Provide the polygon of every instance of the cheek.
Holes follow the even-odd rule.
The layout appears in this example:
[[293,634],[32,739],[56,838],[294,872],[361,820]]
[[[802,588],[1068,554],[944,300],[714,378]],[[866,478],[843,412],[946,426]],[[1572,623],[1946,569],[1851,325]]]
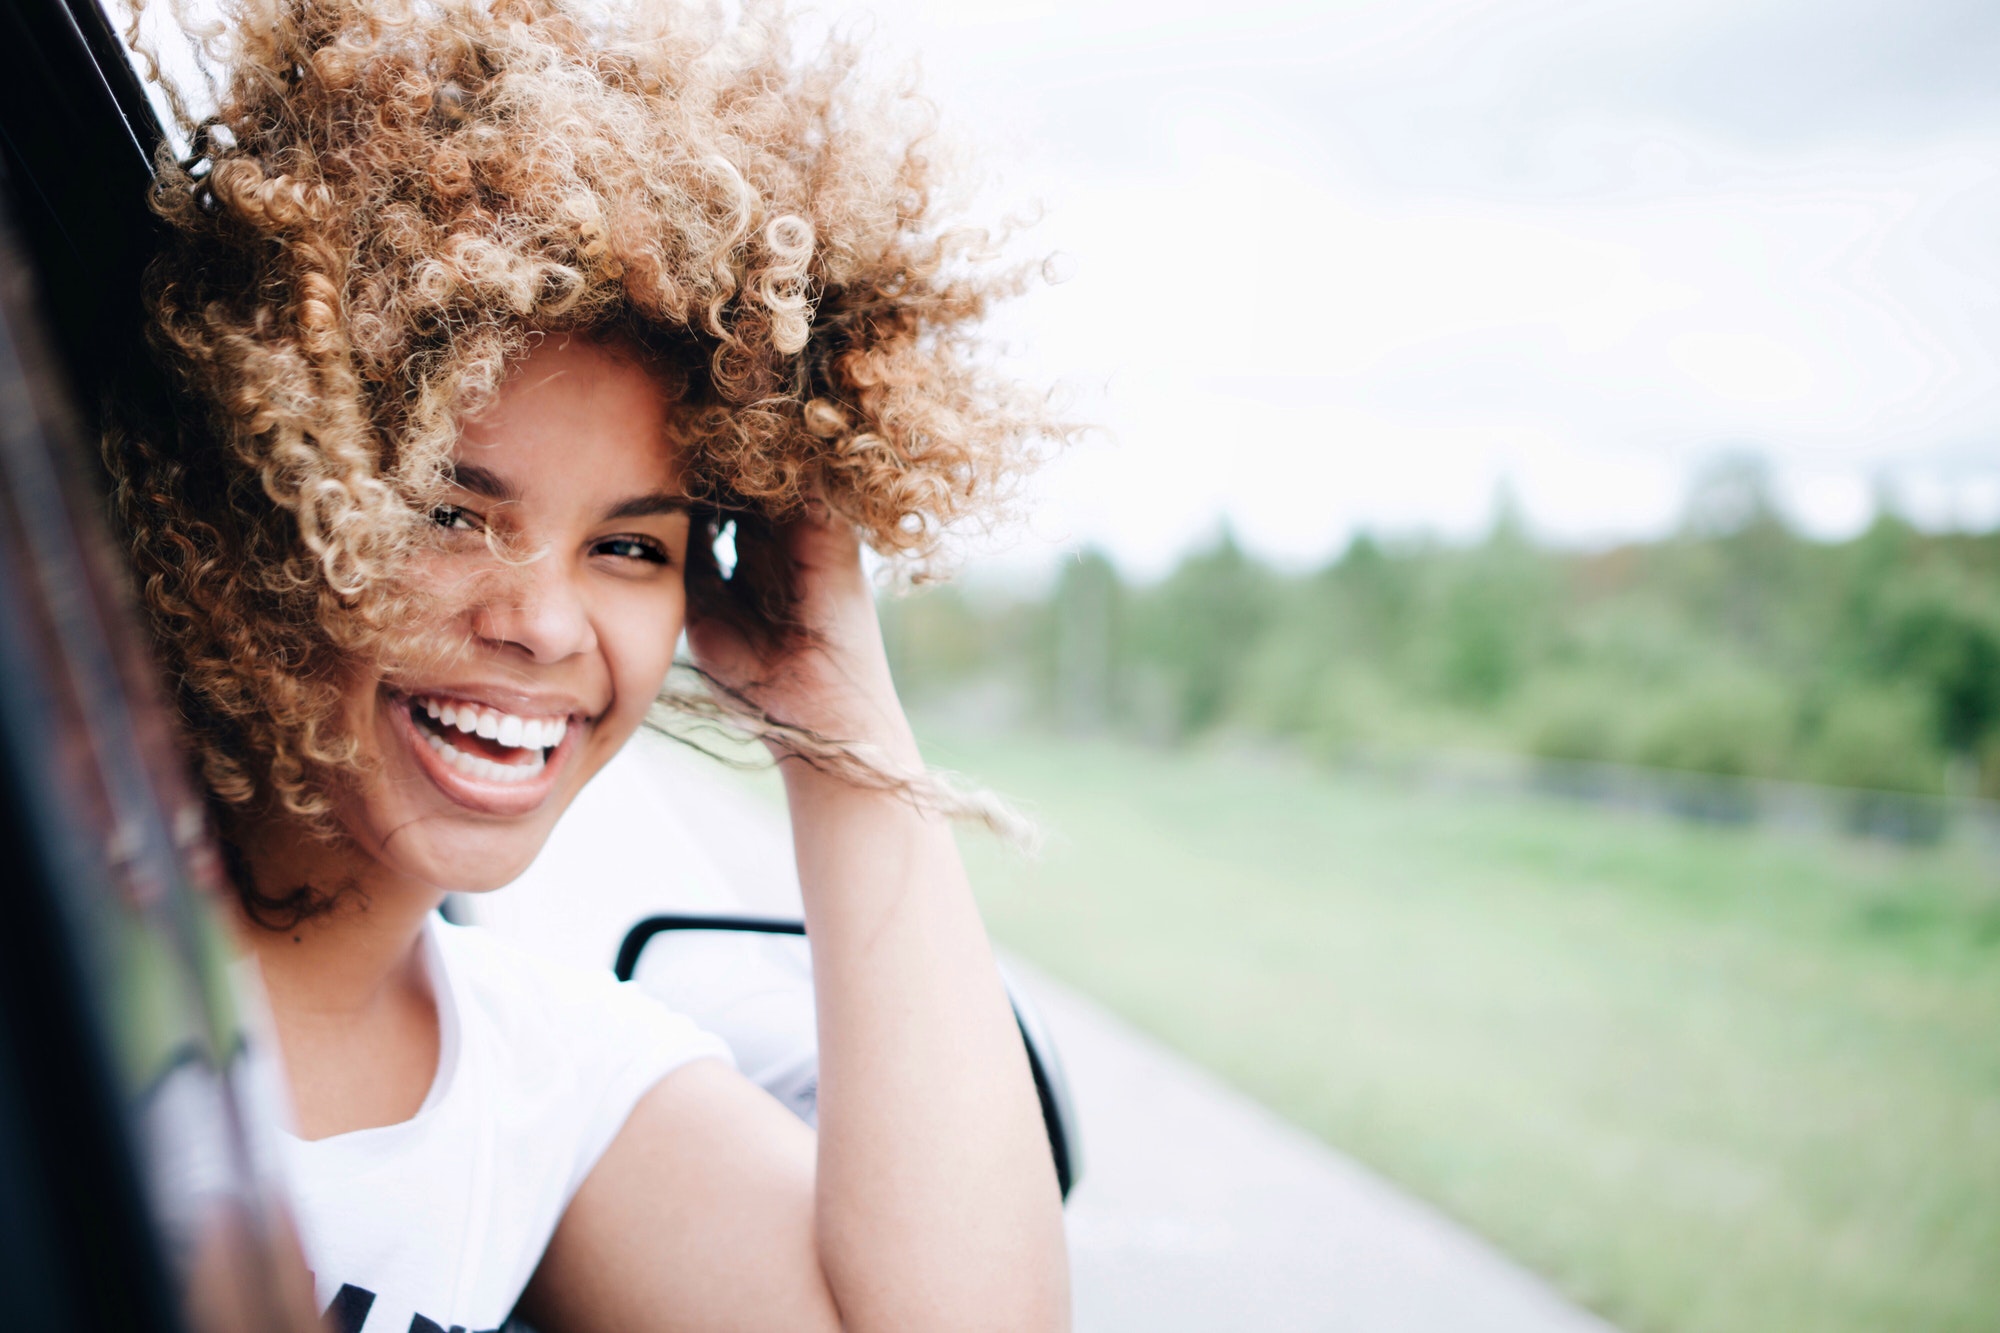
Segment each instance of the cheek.
[[479,607],[509,597],[508,568],[496,562],[491,553],[482,547],[476,550],[449,551],[425,550],[410,557],[399,573],[410,594],[409,613],[429,649],[461,645],[467,636],[466,626]]
[[636,591],[621,599],[600,622],[600,632],[620,714],[633,718],[633,726],[655,699],[670,667],[684,620],[684,589],[677,578],[668,586]]

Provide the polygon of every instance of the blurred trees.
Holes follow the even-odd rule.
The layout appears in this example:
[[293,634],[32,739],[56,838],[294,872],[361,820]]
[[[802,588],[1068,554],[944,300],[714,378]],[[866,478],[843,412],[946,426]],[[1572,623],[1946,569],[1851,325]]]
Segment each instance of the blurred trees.
[[1681,531],[1667,539],[1585,554],[1537,547],[1505,504],[1489,537],[1471,547],[1357,537],[1335,561],[1306,574],[1280,574],[1253,558],[1226,529],[1157,584],[1131,585],[1100,552],[1079,555],[1042,599],[984,599],[946,586],[888,605],[898,675],[914,701],[1004,709],[1009,717],[1077,730],[1109,729],[1171,742],[1221,730],[1285,739],[1326,753],[1361,744],[1501,747],[1548,756],[1923,793],[2000,789],[2000,534],[1926,534],[1888,513],[1850,542],[1805,540],[1785,525],[1754,462],[1729,459],[1696,485]]

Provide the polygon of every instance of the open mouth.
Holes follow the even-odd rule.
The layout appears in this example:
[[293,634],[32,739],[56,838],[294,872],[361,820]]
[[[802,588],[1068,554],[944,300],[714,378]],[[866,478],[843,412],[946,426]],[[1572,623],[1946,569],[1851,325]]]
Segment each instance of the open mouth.
[[463,700],[417,695],[406,698],[409,716],[421,739],[453,771],[473,781],[506,785],[531,782],[542,774],[553,751],[560,746],[570,724],[567,716],[543,717],[515,715]]

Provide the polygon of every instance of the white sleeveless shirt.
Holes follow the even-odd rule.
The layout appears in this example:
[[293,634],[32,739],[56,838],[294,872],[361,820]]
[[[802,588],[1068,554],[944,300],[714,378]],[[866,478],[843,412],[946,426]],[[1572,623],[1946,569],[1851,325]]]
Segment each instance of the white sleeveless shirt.
[[454,926],[432,916],[423,945],[439,1012],[441,1043],[438,1071],[425,1102],[409,1121],[308,1141],[284,1134],[281,1153],[320,1308],[334,1333],[486,1333],[500,1328],[520,1297],[569,1202],[644,1094],[675,1068],[696,1058],[731,1058],[723,1042],[611,974],[580,971],[532,956],[474,927]]

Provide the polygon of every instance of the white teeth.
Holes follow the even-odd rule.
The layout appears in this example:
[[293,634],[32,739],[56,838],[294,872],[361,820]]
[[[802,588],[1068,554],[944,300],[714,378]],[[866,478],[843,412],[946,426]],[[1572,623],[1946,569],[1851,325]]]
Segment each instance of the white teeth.
[[[441,729],[452,729],[489,739],[506,748],[540,753],[560,745],[567,731],[568,717],[534,718],[509,714],[471,704],[441,699],[417,697],[416,701],[427,716],[436,721]],[[502,764],[511,773],[520,772],[524,766]],[[454,754],[465,753],[453,747],[446,746]]]
[[518,784],[538,777],[546,765],[540,751],[530,751],[529,761],[522,763],[500,763],[462,750],[435,734],[426,734],[425,740],[446,763],[460,773],[476,780],[502,784]]

